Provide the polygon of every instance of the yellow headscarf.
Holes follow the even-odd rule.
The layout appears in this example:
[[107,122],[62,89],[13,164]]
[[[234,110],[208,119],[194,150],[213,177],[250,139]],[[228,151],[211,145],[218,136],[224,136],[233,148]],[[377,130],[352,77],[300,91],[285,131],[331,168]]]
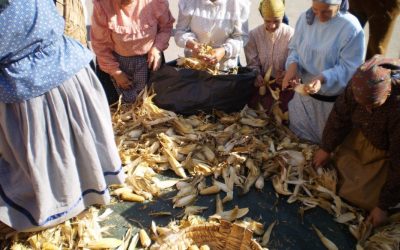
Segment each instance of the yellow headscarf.
[[263,18],[273,18],[280,17],[280,18],[284,16],[285,9],[284,2],[281,0],[261,0],[259,7],[259,10]]

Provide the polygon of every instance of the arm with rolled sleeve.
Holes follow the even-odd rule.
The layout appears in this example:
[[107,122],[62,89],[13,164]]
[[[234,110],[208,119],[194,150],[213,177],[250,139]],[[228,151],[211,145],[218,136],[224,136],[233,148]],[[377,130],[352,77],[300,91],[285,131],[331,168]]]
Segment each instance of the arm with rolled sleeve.
[[155,2],[158,4],[154,7],[162,10],[157,17],[158,23],[158,28],[157,33],[153,47],[156,47],[159,51],[163,51],[167,49],[169,44],[169,40],[172,32],[173,26],[173,24],[175,20],[172,16],[172,15],[169,9],[169,5],[167,0],[160,0]]
[[119,70],[119,64],[116,60],[112,53],[114,46],[111,36],[111,31],[108,27],[107,17],[98,0],[93,2],[94,3],[92,18],[92,24],[90,33],[91,39],[91,44],[94,51],[96,55],[96,59],[101,69],[107,73],[112,75]]
[[223,45],[225,52],[225,58],[235,58],[239,57],[243,46],[247,43],[248,39],[248,21],[250,4],[248,1],[242,0],[240,3],[240,15],[237,19],[233,20],[234,24],[233,25],[233,30],[230,36]]
[[365,51],[364,31],[362,30],[355,31],[351,36],[345,43],[342,47],[340,51],[339,62],[332,68],[327,69],[322,72],[324,79],[324,83],[329,89],[333,87],[343,89],[347,84],[358,67],[363,63]]
[[177,21],[174,38],[176,43],[179,47],[185,48],[186,46],[187,41],[192,40],[197,41],[197,39],[196,35],[192,32],[191,33],[190,25],[194,8],[193,1],[184,0],[180,0],[178,5],[179,9],[178,21]]

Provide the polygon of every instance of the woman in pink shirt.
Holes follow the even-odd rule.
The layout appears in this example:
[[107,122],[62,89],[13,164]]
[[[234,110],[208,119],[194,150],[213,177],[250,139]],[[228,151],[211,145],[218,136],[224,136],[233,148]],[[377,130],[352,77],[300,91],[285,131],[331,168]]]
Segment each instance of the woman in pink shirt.
[[168,42],[172,31],[174,20],[171,14],[167,0],[93,0],[94,6],[92,20],[91,34],[92,47],[97,57],[97,61],[101,69],[112,76],[116,88],[118,93],[123,95],[123,100],[130,103],[134,102],[137,96],[147,83],[148,79],[149,70],[156,70],[160,67],[162,60],[162,53],[168,46]]

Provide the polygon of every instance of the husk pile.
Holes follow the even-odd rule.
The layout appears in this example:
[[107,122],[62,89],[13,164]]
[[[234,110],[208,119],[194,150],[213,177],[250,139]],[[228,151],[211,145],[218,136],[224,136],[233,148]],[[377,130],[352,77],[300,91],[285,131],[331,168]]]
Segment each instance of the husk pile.
[[[216,111],[211,115],[203,115],[184,117],[156,108],[150,99],[154,96],[145,91],[138,102],[132,107],[120,105],[114,115],[114,124],[121,155],[130,170],[144,165],[158,172],[170,169],[178,176],[185,179],[176,183],[178,193],[173,199],[174,207],[192,208],[197,196],[225,193],[221,203],[226,203],[233,199],[234,186],[239,187],[241,194],[247,193],[253,185],[262,190],[265,179],[270,178],[277,193],[288,196],[288,203],[297,201],[302,203],[301,214],[310,209],[319,206],[334,216],[337,222],[347,224],[351,232],[359,241],[358,248],[362,247],[371,232],[371,226],[363,224],[365,212],[347,204],[336,194],[337,175],[335,169],[327,169],[317,174],[312,167],[312,159],[316,146],[301,142],[285,127],[273,118],[266,115],[263,109],[253,110],[246,107],[239,113],[226,114]],[[134,139],[125,137],[133,128],[127,124],[135,122],[134,130],[139,131]],[[315,228],[323,243],[331,249],[331,245],[319,230]],[[212,176],[212,186],[206,186],[205,176]],[[191,215],[190,210],[200,212],[195,209],[185,209],[185,216]],[[224,210],[215,215],[223,219]],[[149,126],[149,120],[156,121]]]
[[110,248],[114,249],[122,244],[122,240],[111,238],[104,238],[102,234],[107,231],[108,227],[101,227],[99,222],[104,220],[112,211],[106,210],[103,214],[99,215],[99,210],[93,207],[90,208],[78,216],[54,227],[39,232],[27,233],[19,233],[14,235],[8,240],[9,242],[8,246],[2,246],[6,249],[20,250],[27,249],[39,250],[44,249],[50,250],[61,249],[89,249]]
[[[377,239],[381,239],[390,246],[395,246],[396,242],[392,243],[399,229],[398,223],[388,228],[382,233],[367,240],[372,232],[371,227],[363,223],[365,213],[343,202],[336,193],[337,176],[333,169],[327,169],[317,174],[312,167],[312,159],[316,146],[301,142],[285,127],[271,117],[267,116],[263,109],[253,110],[246,107],[239,113],[226,114],[216,111],[212,115],[204,114],[195,116],[183,117],[172,112],[160,109],[151,102],[154,96],[145,89],[134,105],[119,105],[113,108],[113,122],[117,144],[127,177],[125,185],[111,187],[113,193],[122,200],[140,202],[151,200],[160,195],[167,189],[175,188],[179,191],[172,200],[174,207],[184,208],[180,225],[163,228],[152,226],[152,236],[155,241],[154,250],[160,248],[171,241],[172,237],[179,239],[188,235],[187,222],[196,232],[198,224],[193,223],[193,214],[200,214],[206,208],[193,205],[199,195],[216,195],[216,214],[209,218],[208,223],[221,223],[222,227],[210,227],[217,236],[220,229],[226,227],[228,221],[244,228],[249,229],[262,237],[262,245],[267,246],[275,223],[272,223],[265,232],[262,223],[243,218],[250,208],[236,208],[225,212],[222,204],[233,201],[233,192],[238,189],[241,194],[246,194],[253,185],[258,189],[262,189],[266,180],[270,179],[277,193],[288,197],[288,203],[299,202],[303,205],[299,212],[303,215],[306,210],[319,206],[334,216],[337,222],[347,224],[351,232],[358,241],[357,249],[365,247],[372,249]],[[313,228],[327,249],[337,249],[334,243],[323,236],[324,229]],[[57,242],[55,246],[69,248],[83,245],[81,238],[73,238],[74,243]],[[166,170],[172,170],[178,178],[170,180],[160,180],[157,174]],[[151,242],[144,230],[140,233],[142,245],[149,246]],[[212,185],[207,186],[205,179],[208,175],[212,180]],[[130,243],[134,237],[137,243],[139,235],[130,235]],[[74,224],[79,223],[79,218],[67,223]],[[62,225],[49,230],[61,230]],[[31,243],[30,249],[36,249]]]
[[391,249],[400,249],[400,221],[396,221],[398,222],[393,222],[388,225],[384,226],[380,228],[365,242],[364,247],[365,250]]

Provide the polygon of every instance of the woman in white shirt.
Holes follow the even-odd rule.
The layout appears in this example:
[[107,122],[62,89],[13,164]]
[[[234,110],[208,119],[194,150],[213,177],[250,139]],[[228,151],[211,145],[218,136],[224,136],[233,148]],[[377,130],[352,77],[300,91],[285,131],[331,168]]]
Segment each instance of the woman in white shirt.
[[194,53],[198,53],[200,44],[205,44],[210,45],[213,49],[213,57],[204,58],[212,63],[220,63],[219,70],[227,70],[238,65],[238,59],[242,49],[247,41],[248,31],[248,20],[250,4],[249,0],[179,0],[179,15],[176,27],[175,40],[176,44],[180,47],[185,48],[185,56],[190,56]]

